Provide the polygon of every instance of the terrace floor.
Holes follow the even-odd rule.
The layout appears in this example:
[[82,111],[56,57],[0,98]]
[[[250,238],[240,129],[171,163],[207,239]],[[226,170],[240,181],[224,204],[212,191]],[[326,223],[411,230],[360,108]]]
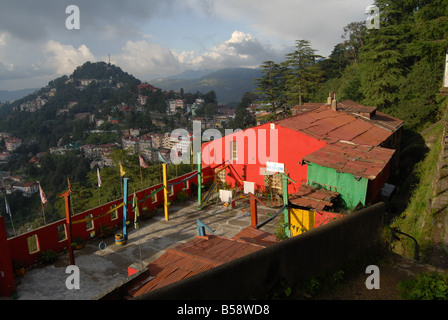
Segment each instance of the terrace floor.
[[[83,249],[75,251],[75,263],[80,269],[80,290],[67,290],[66,281],[71,274],[65,272],[70,263],[68,253],[61,255],[55,264],[47,266],[40,266],[27,271],[24,276],[16,278],[18,299],[25,300],[85,300],[96,299],[106,292],[121,285],[129,280],[128,267],[141,271],[150,263],[162,255],[169,248],[186,242],[194,238],[197,234],[197,218],[214,230],[215,235],[231,238],[250,224],[250,206],[248,198],[237,200],[235,208],[229,208],[213,202],[200,211],[197,207],[197,202],[192,198],[186,202],[172,205],[170,209],[169,221],[165,221],[163,209],[159,209],[158,213],[148,220],[140,222],[140,228],[135,230],[132,222],[128,227],[128,240],[125,246],[116,246],[114,237],[105,240],[107,246],[103,251],[98,248],[100,240],[93,240],[85,245]],[[258,220],[260,224],[281,209],[262,206],[258,204]],[[281,213],[277,218],[264,225],[261,230],[274,234],[278,219],[284,219]]]

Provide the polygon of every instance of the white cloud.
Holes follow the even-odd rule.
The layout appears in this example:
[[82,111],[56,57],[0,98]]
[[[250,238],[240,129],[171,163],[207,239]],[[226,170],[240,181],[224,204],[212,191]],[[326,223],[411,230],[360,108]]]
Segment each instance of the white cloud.
[[147,80],[165,76],[178,74],[188,69],[212,69],[214,70],[229,67],[259,67],[264,60],[279,58],[285,56],[268,44],[262,42],[258,39],[247,33],[239,31],[234,31],[229,39],[212,47],[207,49],[204,53],[200,54],[194,51],[183,51],[179,53],[161,45],[144,40],[136,41],[128,41],[117,56],[112,56],[111,61],[119,66],[124,70],[143,80]]
[[144,77],[148,75],[157,76],[181,72],[181,64],[178,57],[169,49],[158,44],[152,43],[145,40],[139,41],[128,41],[122,49],[120,54],[111,58],[111,61],[119,66],[124,70],[132,74],[137,77]]
[[64,45],[58,42],[52,40],[48,40],[44,45],[43,52],[46,57],[43,67],[46,69],[54,71],[58,75],[70,74],[80,65],[88,61],[96,61],[95,57],[86,45],[82,45],[76,48],[71,45]]
[[[275,1],[231,0],[224,1],[210,0],[134,0],[129,3],[117,0],[98,1],[78,0],[74,2],[47,0],[23,0],[19,1],[3,1],[0,16],[0,89],[7,89],[24,86],[23,82],[38,79],[36,87],[62,74],[71,74],[75,68],[86,61],[107,60],[107,54],[111,54],[112,61],[128,72],[143,80],[180,73],[186,69],[214,69],[228,67],[258,67],[264,60],[283,61],[285,53],[291,50],[298,39],[310,40],[312,46],[323,55],[329,54],[336,44],[342,41],[341,37],[344,25],[365,18],[365,9],[374,0],[279,0]],[[65,29],[65,9],[68,4],[79,5],[81,16],[81,29],[76,31]]]
[[278,43],[289,44],[294,44],[294,41],[302,39],[311,41],[312,47],[321,51],[320,54],[329,54],[336,44],[340,43],[343,27],[351,22],[365,20],[365,10],[368,5],[372,4],[373,0],[321,0],[317,1],[303,0],[285,0],[269,1],[243,0],[214,1],[215,13],[230,20],[240,21],[244,20],[260,36],[275,39]]
[[201,55],[195,58],[191,61],[191,65],[199,68],[212,69],[216,69],[228,67],[246,67],[251,68],[258,67],[266,60],[275,60],[283,56],[283,53],[278,50],[273,48],[270,44],[264,43],[250,34],[239,31],[234,31],[232,34],[230,39],[211,48]]
[[6,44],[6,40],[7,34],[6,32],[2,32],[1,34],[0,32],[0,46],[5,46]]

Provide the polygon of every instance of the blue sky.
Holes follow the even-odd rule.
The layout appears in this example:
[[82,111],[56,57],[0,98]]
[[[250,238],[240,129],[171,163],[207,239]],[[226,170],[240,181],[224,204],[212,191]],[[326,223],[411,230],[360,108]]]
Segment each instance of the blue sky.
[[[375,0],[278,0],[274,1],[258,0],[119,0],[5,0],[0,3],[0,90],[11,90],[42,87],[58,76],[71,74],[76,67],[87,61],[107,61],[109,53],[112,62],[143,81],[178,74],[188,69],[217,69],[229,67],[257,67],[265,60],[282,61],[285,54],[292,51],[296,39],[307,39],[322,56],[327,56],[337,43],[342,42],[343,27],[352,22],[366,20],[365,10]],[[64,12],[68,5],[77,5],[80,11],[80,30],[67,30],[64,24],[69,15]]]

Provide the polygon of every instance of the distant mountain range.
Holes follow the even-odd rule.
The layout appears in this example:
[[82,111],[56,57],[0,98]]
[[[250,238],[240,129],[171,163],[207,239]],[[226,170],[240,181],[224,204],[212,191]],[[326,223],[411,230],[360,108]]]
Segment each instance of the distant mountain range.
[[[261,77],[261,69],[239,68],[229,68],[216,71],[210,70],[199,70],[201,71],[187,70],[180,74],[162,79],[149,80],[148,83],[167,91],[173,90],[178,92],[182,87],[185,92],[190,92],[190,93],[215,91],[220,103],[224,104],[232,102],[238,103],[241,99],[245,92],[253,92],[256,87],[254,79]],[[12,101],[20,99],[40,89],[38,88],[25,89],[12,91],[0,90],[0,102]]]
[[35,88],[33,89],[24,89],[12,91],[2,90],[0,90],[0,102],[12,101],[20,99],[40,89]]
[[220,103],[239,102],[246,91],[252,92],[256,87],[254,79],[261,77],[261,69],[239,68],[228,68],[217,71],[203,70],[205,71],[196,71],[188,70],[178,75],[163,79],[159,79],[147,81],[153,85],[164,90],[170,90],[179,91],[182,87],[184,91],[190,93],[215,91]]

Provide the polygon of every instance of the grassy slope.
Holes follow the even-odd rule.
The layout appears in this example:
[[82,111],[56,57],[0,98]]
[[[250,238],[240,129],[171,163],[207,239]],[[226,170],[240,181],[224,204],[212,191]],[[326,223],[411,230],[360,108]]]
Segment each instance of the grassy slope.
[[[435,215],[431,212],[430,201],[434,198],[437,188],[436,182],[438,177],[437,168],[438,163],[442,149],[442,144],[443,125],[440,123],[434,126],[430,131],[425,133],[424,137],[426,141],[433,141],[424,159],[415,166],[413,173],[418,181],[413,188],[407,207],[404,212],[393,220],[390,226],[399,228],[399,230],[412,236],[416,239],[419,244],[422,256],[432,245],[431,236],[434,223]],[[403,241],[395,241],[392,247],[395,252],[412,258],[414,253],[414,242],[406,237],[400,237]]]

